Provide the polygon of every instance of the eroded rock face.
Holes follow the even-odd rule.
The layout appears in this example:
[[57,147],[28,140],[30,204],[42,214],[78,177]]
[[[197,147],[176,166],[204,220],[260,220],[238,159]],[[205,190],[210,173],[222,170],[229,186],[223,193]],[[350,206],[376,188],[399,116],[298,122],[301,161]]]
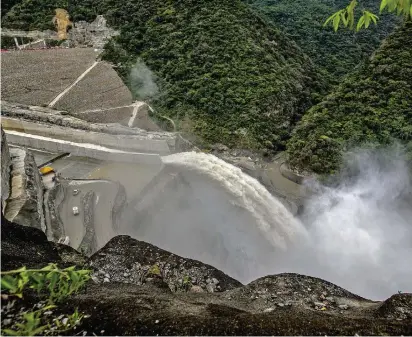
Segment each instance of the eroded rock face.
[[5,134],[2,127],[1,130],[1,201],[4,208],[5,202],[9,196],[10,190],[10,170],[11,162],[8,144],[7,143]]
[[43,209],[43,184],[36,164],[33,155],[26,149],[16,147],[10,148],[11,166],[11,191],[4,212],[5,217],[9,220],[21,225],[35,227],[45,232],[45,223]]

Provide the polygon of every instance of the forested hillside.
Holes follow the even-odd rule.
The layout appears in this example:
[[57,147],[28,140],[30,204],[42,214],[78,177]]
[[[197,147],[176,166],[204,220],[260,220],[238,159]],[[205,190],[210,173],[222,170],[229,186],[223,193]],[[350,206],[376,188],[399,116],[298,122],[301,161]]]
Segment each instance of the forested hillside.
[[[322,74],[329,84],[336,84],[342,76],[353,71],[354,67],[369,57],[380,44],[381,40],[391,32],[399,19],[392,15],[381,15],[379,25],[357,33],[346,30],[341,30],[336,34],[331,27],[323,27],[323,24],[328,17],[337,10],[343,8],[348,4],[348,0],[248,0],[244,0],[255,9],[262,12],[280,29],[284,32],[300,46],[322,70]],[[378,12],[379,1],[373,0],[361,0],[358,9],[366,8]]]
[[396,139],[405,144],[412,154],[412,23],[408,22],[403,28],[399,29],[384,42],[371,61],[361,69],[346,79],[333,93],[326,97],[324,101],[310,109],[296,128],[288,144],[289,159],[292,166],[302,169],[309,169],[319,173],[331,173],[339,167],[342,151],[364,144],[388,144]]
[[[295,124],[313,103],[312,95],[318,88],[317,72],[309,59],[300,48],[239,0],[193,0],[175,1],[153,0],[91,0],[79,1],[70,1],[68,9],[75,21],[79,19],[93,19],[97,13],[105,15],[111,25],[121,30],[121,35],[107,47],[104,58],[116,64],[126,82],[128,71],[139,56],[155,74],[162,93],[154,103],[158,113],[169,116],[195,134],[207,143],[221,142],[231,146],[279,150],[283,148]],[[19,5],[14,7],[3,21],[5,25],[17,28],[47,28],[53,15],[54,8],[64,5],[60,0],[25,0]]]

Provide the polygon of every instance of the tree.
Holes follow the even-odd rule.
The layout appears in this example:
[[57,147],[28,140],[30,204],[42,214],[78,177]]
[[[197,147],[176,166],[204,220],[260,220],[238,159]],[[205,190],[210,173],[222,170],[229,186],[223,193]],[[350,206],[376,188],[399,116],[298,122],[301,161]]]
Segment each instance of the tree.
[[[338,30],[340,25],[342,25],[347,28],[358,31],[363,28],[368,28],[372,22],[376,25],[379,18],[377,15],[365,9],[362,10],[362,14],[359,18],[355,28],[355,10],[358,5],[358,0],[352,0],[347,7],[338,11],[332,15],[325,21],[324,26],[331,24],[336,32]],[[412,0],[381,0],[380,9],[380,13],[386,10],[391,13],[394,13],[399,16],[403,16],[407,20],[412,18]]]

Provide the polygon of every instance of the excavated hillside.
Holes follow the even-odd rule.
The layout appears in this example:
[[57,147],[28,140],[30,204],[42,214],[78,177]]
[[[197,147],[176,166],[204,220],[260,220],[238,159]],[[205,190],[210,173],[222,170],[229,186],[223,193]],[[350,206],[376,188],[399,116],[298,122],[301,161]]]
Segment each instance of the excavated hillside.
[[340,165],[342,152],[361,145],[375,146],[389,144],[396,140],[406,145],[407,151],[412,154],[412,23],[409,22],[392,34],[381,46],[369,63],[350,76],[332,93],[319,104],[310,109],[297,126],[288,144],[289,161],[292,166],[302,169],[308,169],[317,173],[333,173]]
[[[298,46],[239,0],[233,1],[162,1],[158,0],[106,1],[87,0],[81,2],[71,1],[68,9],[74,19],[93,20],[96,13],[105,15],[109,24],[121,32],[107,47],[103,58],[114,63],[125,81],[133,86],[130,70],[139,58],[153,71],[161,93],[152,98],[157,114],[171,117],[181,129],[195,134],[205,143],[224,143],[231,146],[276,150],[283,149],[291,131],[301,116],[313,103],[312,96],[319,84],[316,71],[311,61]],[[4,23],[7,27],[23,29],[45,29],[53,15],[53,8],[64,4],[57,0],[39,1],[25,1],[14,7],[4,19]],[[135,95],[139,96],[139,90],[135,91]]]

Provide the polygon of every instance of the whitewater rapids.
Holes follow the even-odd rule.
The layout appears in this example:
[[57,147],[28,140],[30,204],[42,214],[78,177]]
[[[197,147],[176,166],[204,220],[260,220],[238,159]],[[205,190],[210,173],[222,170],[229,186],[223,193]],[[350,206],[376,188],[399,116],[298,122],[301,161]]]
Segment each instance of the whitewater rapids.
[[271,242],[275,247],[283,250],[287,249],[289,244],[297,237],[303,237],[307,236],[305,228],[281,202],[267,191],[267,189],[255,179],[242,172],[242,170],[212,155],[203,153],[191,152],[185,152],[162,157],[164,163],[188,170],[192,170],[206,176],[212,180],[218,182],[230,195],[232,204],[236,205],[248,211],[256,221],[257,228],[264,234],[265,238]]

